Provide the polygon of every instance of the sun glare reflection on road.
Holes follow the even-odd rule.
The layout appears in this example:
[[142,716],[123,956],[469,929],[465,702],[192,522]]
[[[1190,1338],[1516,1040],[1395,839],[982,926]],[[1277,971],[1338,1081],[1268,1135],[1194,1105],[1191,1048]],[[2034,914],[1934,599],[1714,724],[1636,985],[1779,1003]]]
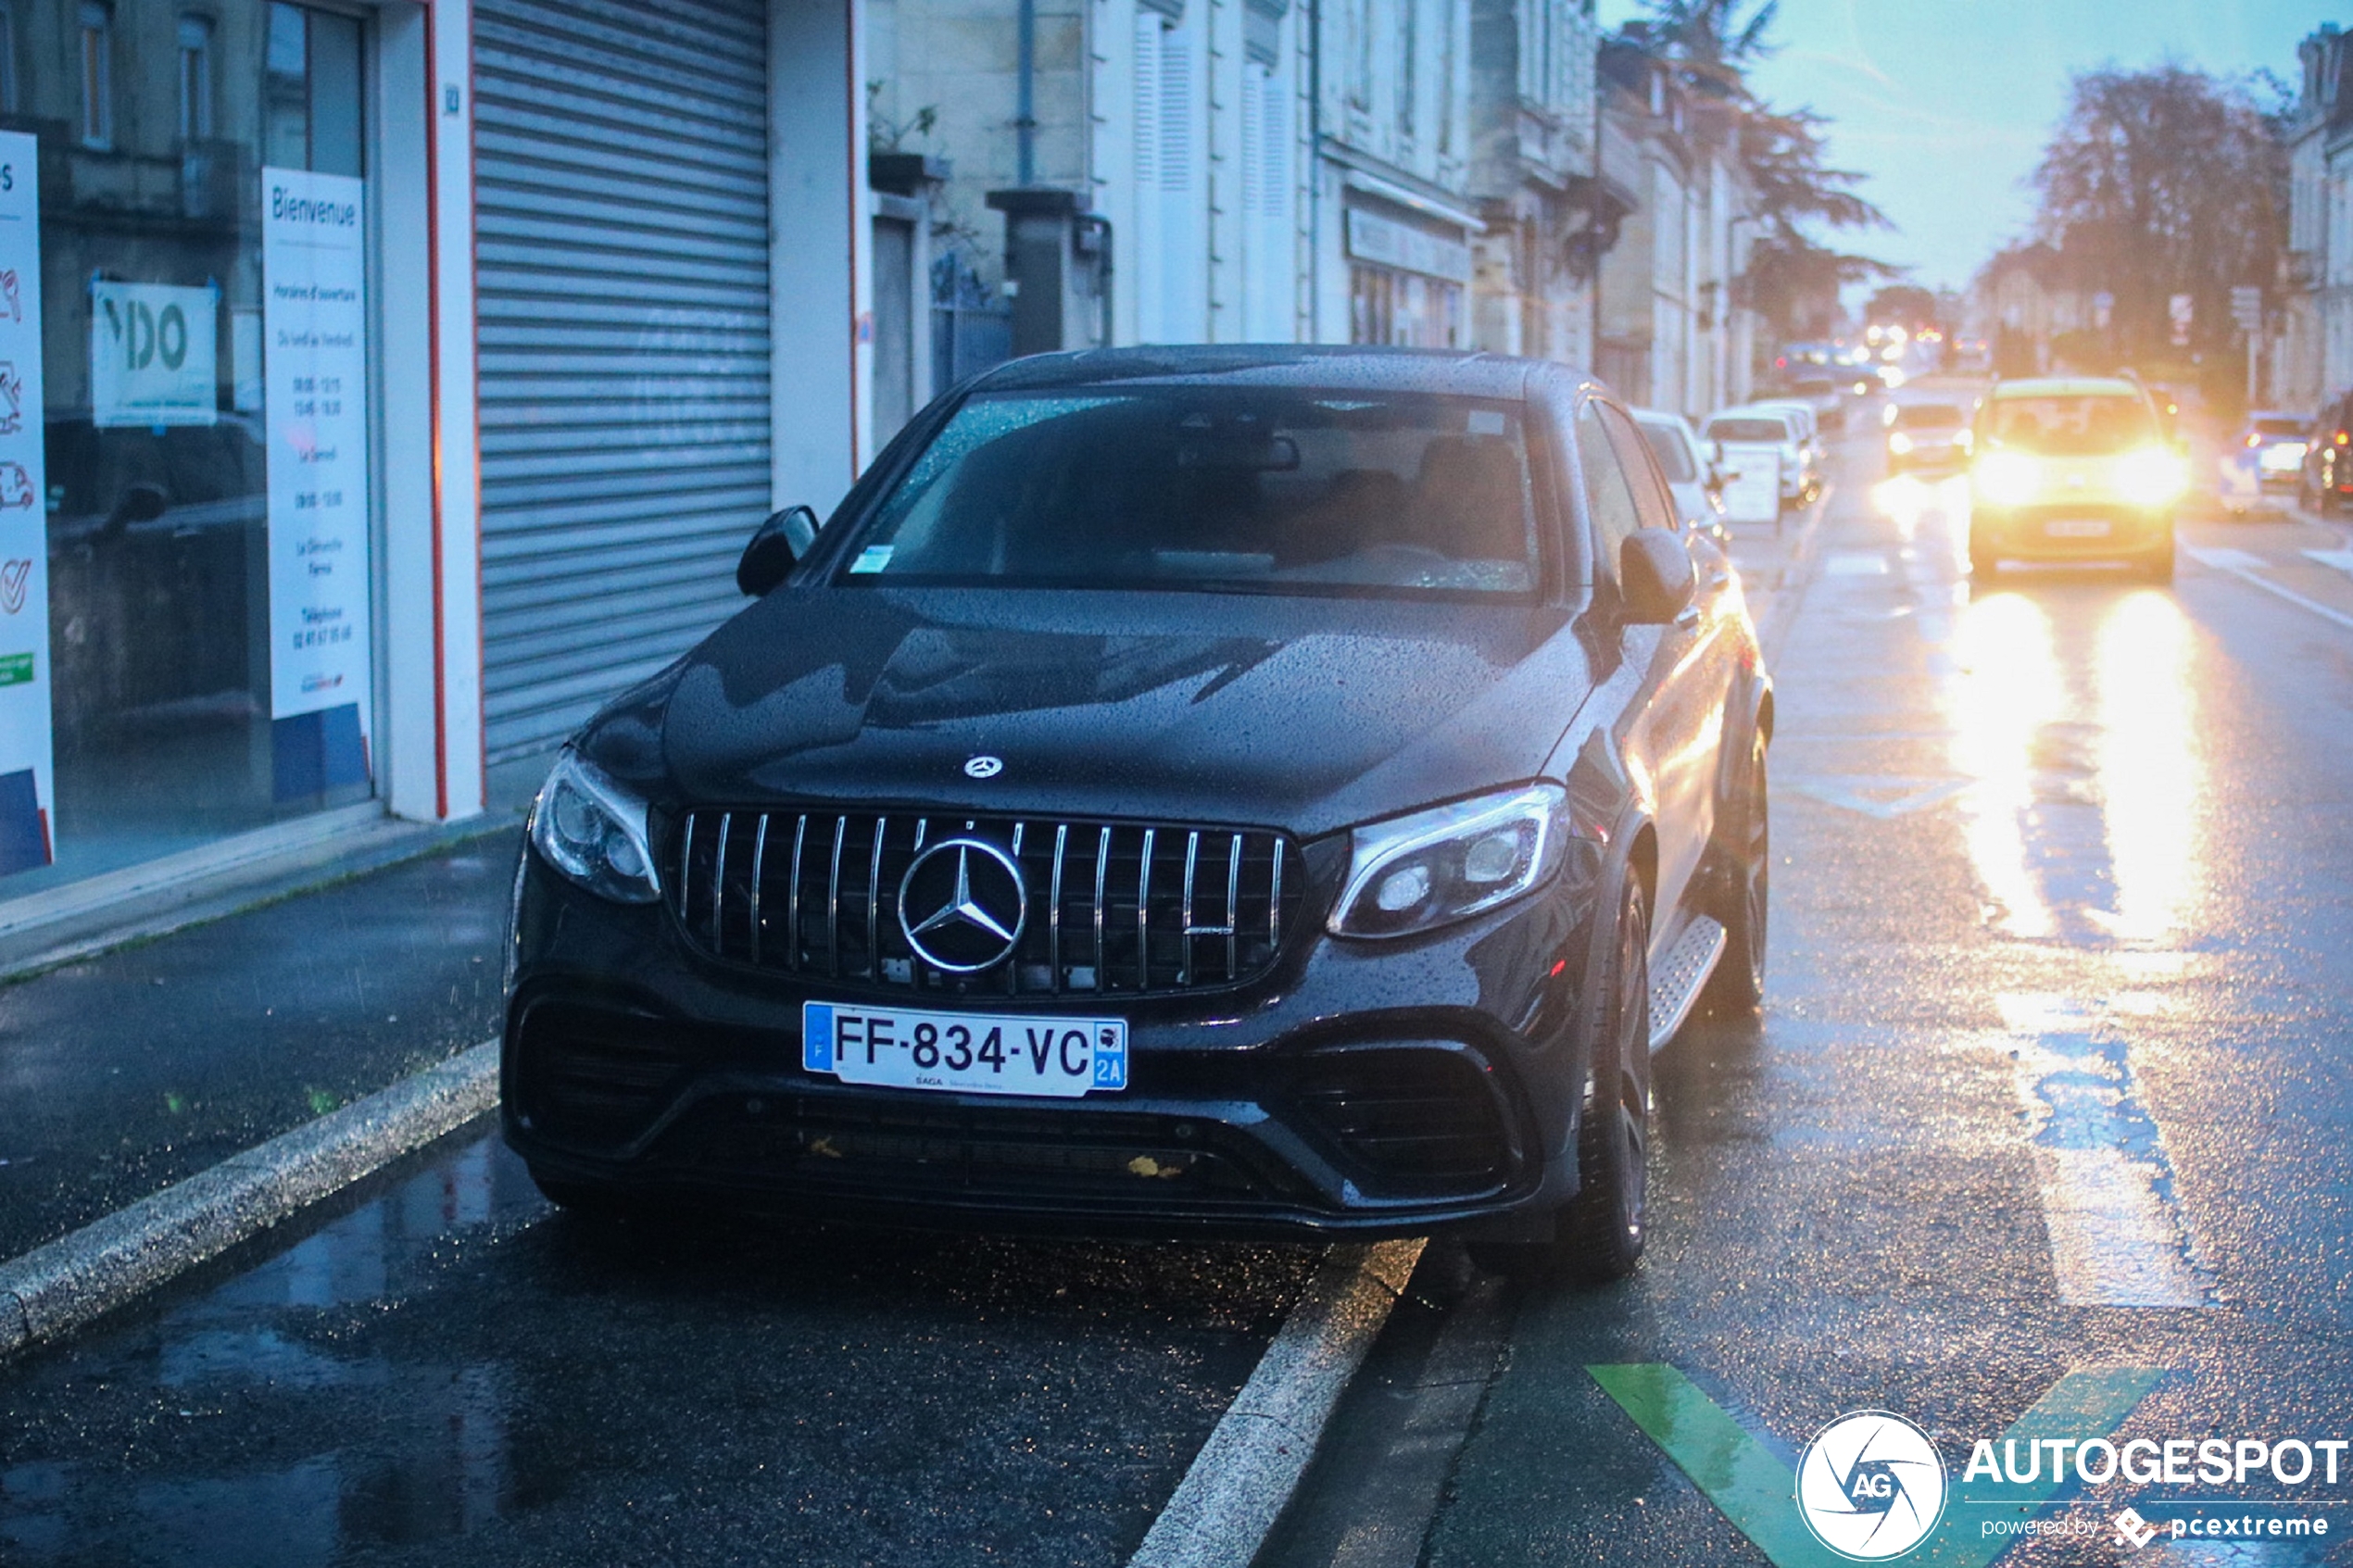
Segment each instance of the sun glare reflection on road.
[[1961,614],[1957,637],[1960,671],[1946,692],[1952,725],[1951,758],[1956,771],[1977,782],[1963,798],[1969,820],[1966,838],[1978,878],[1995,906],[1992,924],[2007,935],[2040,939],[2053,935],[2054,922],[2028,859],[2024,825],[2035,801],[2035,741],[2040,728],[2061,715],[2064,689],[2048,616],[2040,605],[2025,596],[2008,593],[1973,599]]
[[2116,909],[2109,926],[2118,938],[2139,945],[2170,941],[2203,884],[2200,816],[2206,779],[2198,746],[2189,625],[2171,596],[2151,590],[2134,591],[2110,608],[2099,626],[2094,671],[2100,731],[2098,760],[2100,792],[2116,890]]

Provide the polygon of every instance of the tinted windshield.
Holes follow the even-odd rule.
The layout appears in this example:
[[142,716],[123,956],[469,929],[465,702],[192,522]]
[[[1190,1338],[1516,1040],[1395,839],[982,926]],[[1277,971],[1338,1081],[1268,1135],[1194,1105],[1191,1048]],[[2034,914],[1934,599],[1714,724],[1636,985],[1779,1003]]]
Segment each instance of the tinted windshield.
[[1690,451],[1680,431],[1668,425],[1643,420],[1637,420],[1668,483],[1684,483],[1692,482],[1697,476]]
[[2305,421],[2290,419],[2263,418],[2253,420],[2253,431],[2257,435],[2274,438],[2301,438],[2306,433]]
[[1735,443],[1780,443],[1789,439],[1789,432],[1782,422],[1776,419],[1743,417],[1712,420],[1705,432],[1709,439]]
[[1538,585],[1540,558],[1522,420],[1516,405],[1418,395],[1180,388],[975,395],[965,403],[892,488],[858,540],[843,580],[963,583],[1013,582],[1091,587],[1193,587],[1269,592],[1526,594]]
[[1999,445],[2057,455],[2096,455],[2117,452],[2155,440],[2159,433],[2150,410],[2139,398],[2120,394],[1997,399],[1990,409],[1991,439]]
[[1904,429],[1937,429],[1957,428],[1964,422],[1962,411],[1955,406],[1931,404],[1917,404],[1900,407],[1894,423]]

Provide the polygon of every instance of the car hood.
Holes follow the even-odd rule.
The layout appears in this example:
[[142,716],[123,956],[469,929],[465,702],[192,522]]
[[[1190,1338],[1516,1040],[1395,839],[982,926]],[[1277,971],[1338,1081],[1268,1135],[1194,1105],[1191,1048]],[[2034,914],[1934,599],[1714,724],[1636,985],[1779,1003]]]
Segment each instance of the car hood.
[[[749,608],[660,677],[614,703],[581,738],[584,752],[656,801],[767,807],[815,803],[1168,820],[1281,827],[1304,836],[1536,775],[1592,684],[1590,662],[1565,609],[1543,607],[1215,595],[873,588],[785,589]],[[969,777],[965,763],[983,755],[1002,761],[993,777]]]

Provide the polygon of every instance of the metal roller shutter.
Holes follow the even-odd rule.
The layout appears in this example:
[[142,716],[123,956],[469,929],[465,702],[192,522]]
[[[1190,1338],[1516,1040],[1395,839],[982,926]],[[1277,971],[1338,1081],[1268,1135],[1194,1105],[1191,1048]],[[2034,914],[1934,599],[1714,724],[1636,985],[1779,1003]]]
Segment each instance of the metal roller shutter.
[[473,7],[485,712],[490,759],[520,756],[558,741],[609,696],[673,659],[738,606],[731,569],[746,537],[768,509],[771,488],[765,0],[477,0]]

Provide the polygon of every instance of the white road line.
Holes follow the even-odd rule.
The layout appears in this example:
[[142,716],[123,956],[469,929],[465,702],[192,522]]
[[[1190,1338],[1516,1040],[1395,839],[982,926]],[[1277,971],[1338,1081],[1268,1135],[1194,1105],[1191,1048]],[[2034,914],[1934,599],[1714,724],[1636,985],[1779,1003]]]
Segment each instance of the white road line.
[[2186,1219],[2171,1193],[2173,1175],[2149,1113],[2139,1104],[2128,1049],[2095,1008],[2054,997],[2012,996],[2001,1001],[2013,1038],[2015,1087],[2032,1125],[2032,1143],[2055,1275],[2062,1300],[2071,1305],[2144,1308],[2200,1308],[2213,1306],[2211,1284],[2194,1262]]
[[2353,549],[2341,548],[2334,550],[2308,549],[2301,552],[2304,556],[2322,565],[2353,574]]
[[2183,552],[2206,567],[2230,573],[2258,588],[2343,627],[2353,630],[2353,616],[2322,605],[2259,575],[2256,569],[2265,564],[2260,558],[2234,549],[2209,549],[2183,546]]
[[1891,574],[1891,566],[1885,555],[1875,552],[1834,552],[1828,556],[1824,568],[1825,574],[1831,576],[1883,576]]

